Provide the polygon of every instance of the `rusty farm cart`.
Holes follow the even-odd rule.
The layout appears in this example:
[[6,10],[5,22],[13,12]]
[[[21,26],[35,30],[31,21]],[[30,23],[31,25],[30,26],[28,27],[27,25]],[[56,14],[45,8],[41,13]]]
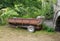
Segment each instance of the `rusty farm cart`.
[[41,28],[43,21],[44,17],[40,16],[39,15],[36,19],[34,18],[27,18],[29,19],[21,18],[10,18],[8,19],[8,23],[11,25],[23,27],[28,29],[27,30],[30,32],[33,32],[37,29],[41,29]]

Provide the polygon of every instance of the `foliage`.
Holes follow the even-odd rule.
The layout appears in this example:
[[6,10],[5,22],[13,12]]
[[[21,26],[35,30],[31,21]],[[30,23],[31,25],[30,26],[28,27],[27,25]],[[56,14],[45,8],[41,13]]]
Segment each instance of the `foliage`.
[[53,3],[56,4],[57,0],[52,0]]
[[49,19],[52,18],[53,13],[53,9],[52,4],[50,1],[51,0],[43,0],[43,3],[42,0],[1,0],[0,3],[0,10],[8,8],[6,12],[0,12],[0,18],[1,16],[4,21],[8,18],[11,17],[15,17],[28,18],[36,18],[36,17],[41,15],[42,16],[47,16],[45,17]]

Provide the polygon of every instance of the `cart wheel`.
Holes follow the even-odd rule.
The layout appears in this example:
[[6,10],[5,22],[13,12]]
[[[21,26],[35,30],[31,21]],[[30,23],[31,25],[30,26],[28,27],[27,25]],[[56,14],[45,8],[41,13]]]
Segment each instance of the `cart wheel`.
[[35,31],[35,27],[33,26],[28,26],[27,29],[29,32],[34,32]]

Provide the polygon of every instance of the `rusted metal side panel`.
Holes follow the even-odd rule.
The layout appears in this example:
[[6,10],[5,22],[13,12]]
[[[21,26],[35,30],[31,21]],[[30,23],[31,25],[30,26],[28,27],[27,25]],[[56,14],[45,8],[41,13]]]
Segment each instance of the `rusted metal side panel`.
[[12,23],[23,24],[31,24],[36,25],[40,23],[42,19],[27,19],[15,18],[11,18],[7,20],[9,21],[7,22]]

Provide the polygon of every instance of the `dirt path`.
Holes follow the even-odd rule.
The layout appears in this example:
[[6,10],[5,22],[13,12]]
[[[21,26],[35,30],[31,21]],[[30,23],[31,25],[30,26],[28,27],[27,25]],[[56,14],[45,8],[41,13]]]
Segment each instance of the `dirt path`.
[[0,41],[60,41],[60,33],[55,33],[49,32],[51,33],[44,31],[36,31],[35,33],[31,33],[24,29],[19,29],[13,28],[6,26],[0,26]]

